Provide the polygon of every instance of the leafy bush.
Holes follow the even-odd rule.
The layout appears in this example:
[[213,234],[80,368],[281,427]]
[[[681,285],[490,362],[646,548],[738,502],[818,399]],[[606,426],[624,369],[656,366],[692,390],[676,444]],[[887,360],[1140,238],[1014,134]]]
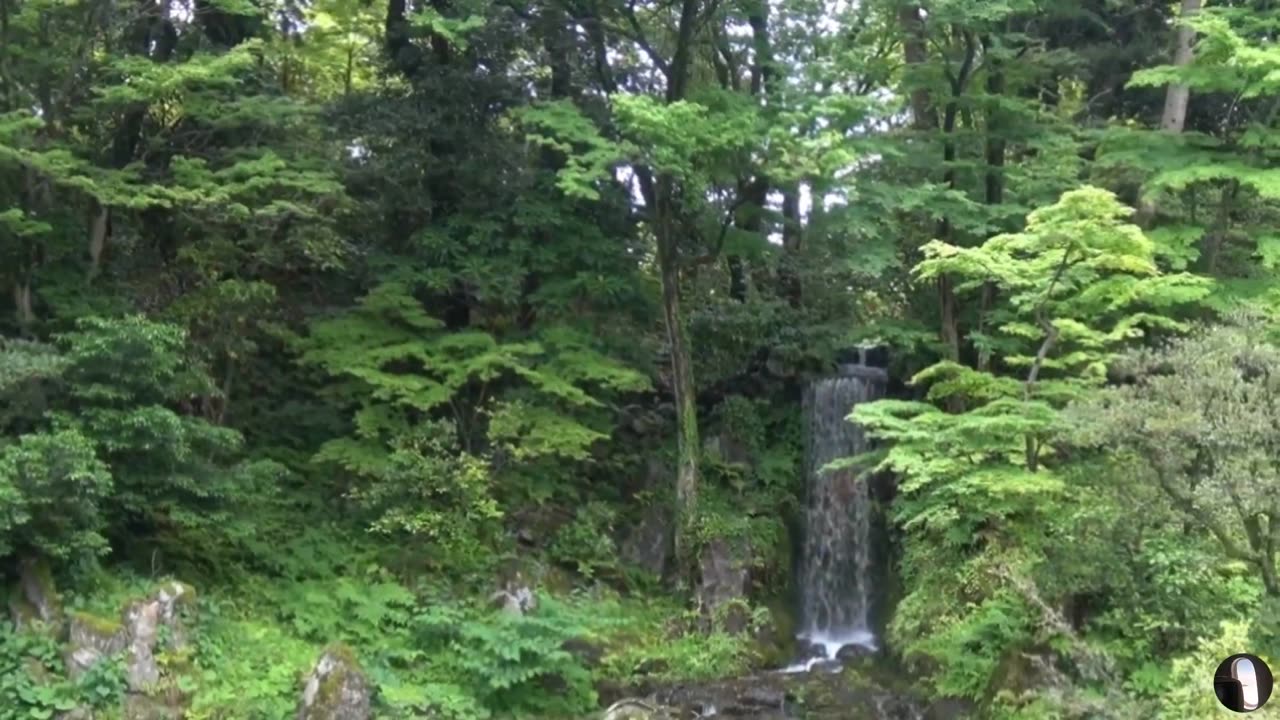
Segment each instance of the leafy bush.
[[584,579],[590,580],[604,572],[616,572],[618,567],[618,550],[613,538],[614,529],[618,514],[616,508],[603,502],[593,501],[579,509],[572,521],[560,528],[550,548],[551,557],[559,562],[573,565]]
[[339,440],[328,443],[317,456],[317,460],[335,462],[360,475],[362,482],[352,493],[352,497],[373,515],[371,530],[380,534],[409,541],[426,564],[438,569],[477,572],[490,567],[500,535],[502,514],[491,494],[492,477],[488,462],[459,448],[455,430],[450,422],[432,421],[405,430],[390,441],[389,455],[374,451],[372,457],[367,454],[368,446],[353,441]]
[[94,445],[75,430],[51,433],[39,433],[22,436],[17,443],[0,448],[0,557],[16,551],[35,552],[60,560],[97,556],[106,550],[106,542],[100,532],[105,523],[101,506],[112,490],[111,477],[105,465],[96,457]]

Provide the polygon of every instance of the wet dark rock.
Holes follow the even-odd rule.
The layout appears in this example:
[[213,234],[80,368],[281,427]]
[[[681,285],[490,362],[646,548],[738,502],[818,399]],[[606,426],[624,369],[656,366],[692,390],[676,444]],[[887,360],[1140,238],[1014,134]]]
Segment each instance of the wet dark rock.
[[610,705],[601,716],[601,720],[676,720],[671,709],[636,698],[626,698]]
[[668,569],[668,562],[673,551],[674,529],[672,522],[673,514],[665,508],[655,504],[646,509],[639,522],[626,533],[619,544],[620,555],[626,563],[644,570],[658,577],[662,577]]
[[867,658],[874,657],[876,651],[864,645],[856,644],[845,644],[837,652],[835,658],[845,663],[857,662]]
[[776,602],[768,606],[768,620],[753,627],[753,638],[760,663],[759,667],[767,669],[783,667],[793,662],[796,656],[797,641],[794,631],[794,619],[783,603]]
[[796,649],[797,649],[796,656],[798,662],[802,662],[811,659],[826,657],[826,647],[823,645],[804,638],[797,640]]
[[838,673],[843,669],[843,665],[839,660],[831,659],[826,660],[821,660],[814,663],[809,667],[809,672],[815,673],[819,672]]
[[754,712],[769,710],[785,710],[787,699],[786,693],[782,688],[764,686],[744,689],[741,696],[730,702],[726,708],[726,714],[744,714],[749,715]]
[[721,537],[707,543],[703,548],[699,557],[700,581],[698,588],[698,599],[701,606],[708,615],[721,623],[721,627],[729,632],[740,632],[746,629],[749,619],[746,615],[744,602],[748,571],[743,552],[733,543]]

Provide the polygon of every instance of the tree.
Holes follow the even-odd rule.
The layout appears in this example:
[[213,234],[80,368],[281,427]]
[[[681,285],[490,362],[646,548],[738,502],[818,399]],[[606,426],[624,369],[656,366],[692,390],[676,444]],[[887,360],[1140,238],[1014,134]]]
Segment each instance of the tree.
[[945,405],[950,397],[962,396],[966,412],[951,413],[925,401],[885,400],[856,407],[850,418],[889,446],[873,456],[876,469],[894,471],[901,479],[894,514],[906,534],[904,570],[911,588],[890,628],[909,652],[944,663],[940,690],[977,697],[985,690],[1000,662],[1000,654],[966,649],[972,637],[995,633],[997,649],[1031,642],[1034,627],[1059,627],[1039,616],[1062,598],[1040,599],[1039,589],[1055,538],[1071,529],[1061,524],[1061,510],[1075,497],[1063,469],[1067,455],[1050,441],[1062,428],[1061,408],[1105,382],[1107,364],[1127,345],[1153,331],[1180,329],[1174,311],[1207,295],[1207,282],[1186,273],[1163,275],[1156,264],[1157,246],[1126,219],[1132,212],[1107,191],[1087,187],[1065,193],[1058,203],[1030,213],[1024,232],[995,236],[976,248],[964,248],[938,241],[928,244],[914,274],[926,282],[945,272],[957,279],[957,293],[982,293],[987,282],[995,285],[1001,305],[993,309],[992,347],[1001,359],[990,371],[979,371],[945,359],[915,375],[911,383],[928,386],[927,399]]
[[1228,325],[1208,326],[1157,349],[1138,351],[1126,356],[1116,370],[1127,381],[1072,409],[1076,441],[1083,447],[1106,450],[1118,454],[1116,461],[1129,481],[1155,485],[1196,530],[1213,536],[1226,558],[1245,562],[1257,572],[1268,595],[1280,598],[1280,579],[1275,566],[1280,534],[1280,467],[1276,452],[1280,438],[1280,379],[1273,370],[1280,364],[1280,349],[1272,343],[1268,325],[1255,315],[1241,315]]

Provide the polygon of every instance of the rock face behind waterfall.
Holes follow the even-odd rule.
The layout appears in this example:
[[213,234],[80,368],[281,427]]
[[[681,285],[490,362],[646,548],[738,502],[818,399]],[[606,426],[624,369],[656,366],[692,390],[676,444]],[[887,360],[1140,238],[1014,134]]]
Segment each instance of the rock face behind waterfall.
[[871,615],[873,602],[876,555],[872,542],[873,506],[868,480],[853,469],[822,471],[830,462],[862,453],[869,448],[862,429],[846,420],[856,405],[884,397],[888,378],[884,370],[857,365],[841,366],[841,375],[812,382],[805,392],[804,406],[807,429],[806,465],[808,484],[804,554],[802,568],[802,627],[807,637],[827,645],[831,657],[843,643],[874,644]]

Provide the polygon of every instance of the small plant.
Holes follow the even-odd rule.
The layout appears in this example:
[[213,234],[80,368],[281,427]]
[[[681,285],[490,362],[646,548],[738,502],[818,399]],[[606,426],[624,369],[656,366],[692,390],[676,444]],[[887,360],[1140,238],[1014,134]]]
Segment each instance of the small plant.
[[616,573],[618,553],[613,534],[617,513],[615,508],[601,502],[591,502],[582,508],[572,521],[560,529],[549,550],[556,561],[574,566],[583,578],[590,580],[605,572]]

